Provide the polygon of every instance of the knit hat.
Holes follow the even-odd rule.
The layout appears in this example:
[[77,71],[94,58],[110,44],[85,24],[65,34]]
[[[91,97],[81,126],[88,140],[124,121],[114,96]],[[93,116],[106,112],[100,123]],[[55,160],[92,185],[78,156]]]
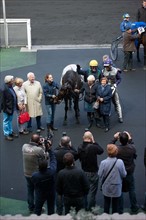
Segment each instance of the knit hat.
[[107,147],[107,152],[110,157],[115,157],[117,155],[118,149],[116,145],[114,144],[108,144]]
[[6,77],[5,75],[4,82],[7,83],[12,82],[10,81],[14,79],[14,76],[11,75],[7,75]]

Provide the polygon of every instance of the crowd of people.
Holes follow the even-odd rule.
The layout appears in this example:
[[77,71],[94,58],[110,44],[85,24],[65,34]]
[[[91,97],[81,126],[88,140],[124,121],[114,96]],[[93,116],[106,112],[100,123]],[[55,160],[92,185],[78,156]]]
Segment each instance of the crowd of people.
[[[27,80],[24,82],[23,78],[16,77],[14,80],[14,77],[10,75],[5,76],[4,81],[4,88],[1,92],[1,101],[2,99],[1,107],[3,111],[3,132],[6,140],[13,141],[14,137],[18,137],[20,135],[27,135],[28,133],[33,131],[32,124],[33,117],[36,119],[36,131],[39,133],[45,129],[42,125],[41,118],[43,114],[42,105],[43,95],[44,95],[46,111],[47,112],[46,121],[46,127],[49,133],[53,136],[53,131],[56,131],[57,129],[54,125],[56,105],[55,99],[61,86],[56,82],[54,82],[52,74],[48,73],[45,77],[43,87],[40,82],[35,79],[35,74],[30,71],[27,75]],[[103,67],[99,67],[97,60],[91,60],[89,63],[89,68],[83,71],[79,65],[72,64],[67,66],[63,71],[62,76],[65,70],[76,66],[77,73],[83,77],[83,85],[80,90],[76,89],[72,92],[78,93],[82,93],[84,97],[84,109],[87,113],[87,117],[89,124],[85,127],[91,128],[95,119],[96,126],[101,128],[105,128],[105,132],[109,132],[110,126],[111,104],[113,102],[116,111],[118,115],[118,119],[121,124],[123,122],[123,118],[121,105],[117,87],[121,81],[121,70],[113,66],[112,60],[110,59],[108,55],[104,55],[103,60]],[[20,115],[25,112],[28,112],[30,117],[28,122],[24,123],[20,123]],[[17,115],[17,123],[18,131],[16,134],[13,130],[12,122],[15,111]],[[103,120],[103,126],[102,123],[102,118]]]
[[[96,141],[92,133],[88,130],[86,130],[83,135],[82,141],[76,149],[72,144],[71,139],[67,134],[63,134],[57,147],[53,146],[50,138],[43,140],[40,138],[39,134],[33,134],[29,143],[22,146],[24,175],[27,183],[27,196],[28,208],[30,212],[39,215],[44,211],[43,203],[47,202],[47,211],[48,215],[56,213],[60,215],[68,214],[73,207],[77,213],[81,209],[90,211],[97,206],[102,206],[98,200],[97,192],[100,188],[102,192],[104,200],[104,204],[103,208],[104,212],[110,214],[110,207],[111,209],[111,213],[115,213],[124,214],[124,196],[125,192],[129,192],[129,197],[131,213],[137,213],[141,208],[146,211],[145,203],[140,207],[137,201],[135,185],[134,170],[135,172],[135,161],[137,157],[136,147],[135,147],[134,142],[130,133],[126,131],[115,133],[113,139],[109,140],[109,144],[107,144],[106,152],[104,152],[104,148]],[[98,157],[104,153],[107,153],[107,158],[98,163]],[[80,166],[77,166],[77,159],[80,163]],[[145,163],[145,155],[144,156],[144,165]]]
[[[118,89],[118,86],[121,82],[121,71],[125,72],[133,70],[132,58],[132,54],[135,49],[135,39],[140,38],[140,34],[133,35],[132,25],[129,20],[129,14],[125,14],[120,27],[123,35],[124,60],[122,70],[116,67],[108,55],[103,55],[103,62],[100,67],[97,60],[90,60],[88,70],[83,70],[79,64],[71,64],[64,68],[62,75],[63,77],[66,72],[71,69],[81,75],[83,81],[83,85],[81,89],[75,89],[74,92],[83,94],[84,98],[84,109],[87,114],[88,124],[88,128],[83,135],[83,142],[76,148],[72,146],[71,138],[65,134],[61,138],[60,143],[56,149],[52,144],[53,132],[58,129],[54,126],[56,103],[54,101],[62,84],[62,78],[59,84],[55,82],[51,73],[46,73],[43,87],[40,82],[35,79],[35,74],[30,71],[27,75],[27,80],[9,75],[5,76],[4,81],[4,88],[0,90],[0,112],[3,111],[3,133],[7,141],[12,141],[20,135],[26,135],[33,131],[32,122],[34,117],[36,121],[36,133],[32,134],[30,142],[22,146],[24,174],[27,184],[27,194],[28,208],[30,212],[39,215],[43,212],[43,205],[47,200],[47,213],[50,215],[56,212],[60,215],[66,214],[70,212],[71,207],[74,207],[76,211],[83,209],[90,211],[98,204],[97,191],[99,188],[99,183],[104,199],[104,212],[110,214],[110,207],[113,213],[124,213],[124,192],[129,192],[130,208],[132,213],[138,213],[139,207],[136,196],[134,173],[137,154],[131,134],[127,131],[117,132],[107,146],[107,158],[103,160],[98,165],[98,156],[104,153],[104,148],[95,139],[89,129],[93,126],[94,120],[97,128],[104,128],[105,132],[108,132],[110,128],[110,119],[112,104],[113,103],[118,116],[119,123],[123,123],[123,116]],[[46,139],[42,139],[39,134],[44,128],[41,121],[43,114],[42,106],[43,94],[45,101],[45,105],[47,113],[46,120],[47,132],[52,135]],[[143,1],[142,8],[138,10],[137,17],[137,21],[144,23],[134,24],[144,26],[146,21],[146,1]],[[19,117],[23,112],[28,112],[30,117],[29,121],[23,124],[19,122]],[[18,132],[14,132],[12,123],[15,111],[17,114],[17,124]],[[76,160],[80,161],[81,169],[76,166]],[[146,212],[146,197],[142,209]],[[146,167],[146,150],[145,148],[144,164]],[[125,182],[127,189],[123,188]]]

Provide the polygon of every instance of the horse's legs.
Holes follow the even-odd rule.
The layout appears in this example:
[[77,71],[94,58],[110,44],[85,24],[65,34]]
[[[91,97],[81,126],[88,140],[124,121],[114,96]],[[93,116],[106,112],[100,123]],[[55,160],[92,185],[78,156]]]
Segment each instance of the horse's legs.
[[63,124],[66,125],[67,123],[67,119],[68,105],[68,99],[66,98],[64,99],[65,105],[64,109],[65,111],[64,120]]
[[80,98],[76,97],[74,99],[74,109],[75,113],[76,123],[80,123],[79,118],[79,99]]

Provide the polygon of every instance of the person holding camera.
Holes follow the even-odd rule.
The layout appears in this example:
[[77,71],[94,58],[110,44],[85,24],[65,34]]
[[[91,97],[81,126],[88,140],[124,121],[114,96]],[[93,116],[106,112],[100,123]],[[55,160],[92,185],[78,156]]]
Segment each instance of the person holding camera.
[[43,159],[47,158],[48,153],[44,151],[46,150],[45,149],[40,141],[40,136],[37,134],[33,134],[29,143],[23,145],[22,149],[23,159],[23,166],[24,174],[27,184],[27,198],[28,206],[30,213],[33,213],[34,211],[35,206],[34,199],[34,185],[32,181],[32,175],[34,172],[39,170],[39,160],[43,160]]
[[[61,138],[59,145],[54,151],[57,161],[57,175],[59,171],[65,168],[65,165],[63,161],[63,158],[66,153],[72,153],[74,157],[74,160],[77,160],[78,159],[78,155],[77,151],[72,145],[70,137],[64,132],[63,131],[63,136]],[[62,215],[63,209],[63,197],[61,197],[61,196],[57,194],[56,196],[56,200],[57,214]]]
[[47,211],[48,215],[54,214],[55,202],[55,177],[57,165],[57,163],[55,155],[51,148],[51,143],[49,139],[47,140],[45,140],[45,144],[46,152],[48,152],[49,156],[49,160],[43,159],[44,160],[39,160],[39,171],[33,173],[32,176],[32,181],[34,185],[35,191],[35,206],[34,213],[38,215],[38,216],[41,215],[43,205],[47,200]]
[[[137,213],[137,212],[139,208],[137,201],[135,189],[135,181],[134,176],[135,164],[135,160],[137,156],[136,149],[134,145],[134,143],[131,136],[129,132],[125,131],[123,132],[118,132],[114,134],[114,139],[110,142],[114,144],[118,141],[119,141],[117,158],[122,159],[124,163],[127,173],[125,180],[127,183],[128,188],[129,196],[131,207],[130,206],[132,213]],[[123,193],[120,198],[120,202],[119,213],[122,214],[124,210],[124,208]]]
[[78,149],[78,153],[79,159],[81,163],[81,166],[85,173],[90,183],[90,187],[89,192],[87,196],[87,200],[85,205],[87,210],[91,210],[92,207],[95,207],[96,203],[96,195],[98,187],[98,173],[97,175],[98,170],[98,166],[97,155],[101,155],[104,151],[102,147],[94,140],[93,134],[89,131],[85,131],[84,135],[83,136],[83,143],[79,145]]

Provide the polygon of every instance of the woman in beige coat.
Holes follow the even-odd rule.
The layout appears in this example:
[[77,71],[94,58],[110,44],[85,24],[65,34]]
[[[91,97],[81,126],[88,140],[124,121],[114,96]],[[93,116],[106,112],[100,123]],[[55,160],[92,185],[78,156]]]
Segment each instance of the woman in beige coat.
[[37,128],[37,132],[39,132],[44,129],[41,125],[41,116],[43,115],[42,108],[42,97],[43,93],[41,84],[40,83],[40,82],[35,80],[35,76],[34,73],[30,72],[27,75],[28,80],[23,83],[23,86],[27,96],[27,105],[26,105],[28,113],[29,113],[30,117],[30,121],[28,123],[28,130],[31,131],[32,131],[32,118],[36,118]]

